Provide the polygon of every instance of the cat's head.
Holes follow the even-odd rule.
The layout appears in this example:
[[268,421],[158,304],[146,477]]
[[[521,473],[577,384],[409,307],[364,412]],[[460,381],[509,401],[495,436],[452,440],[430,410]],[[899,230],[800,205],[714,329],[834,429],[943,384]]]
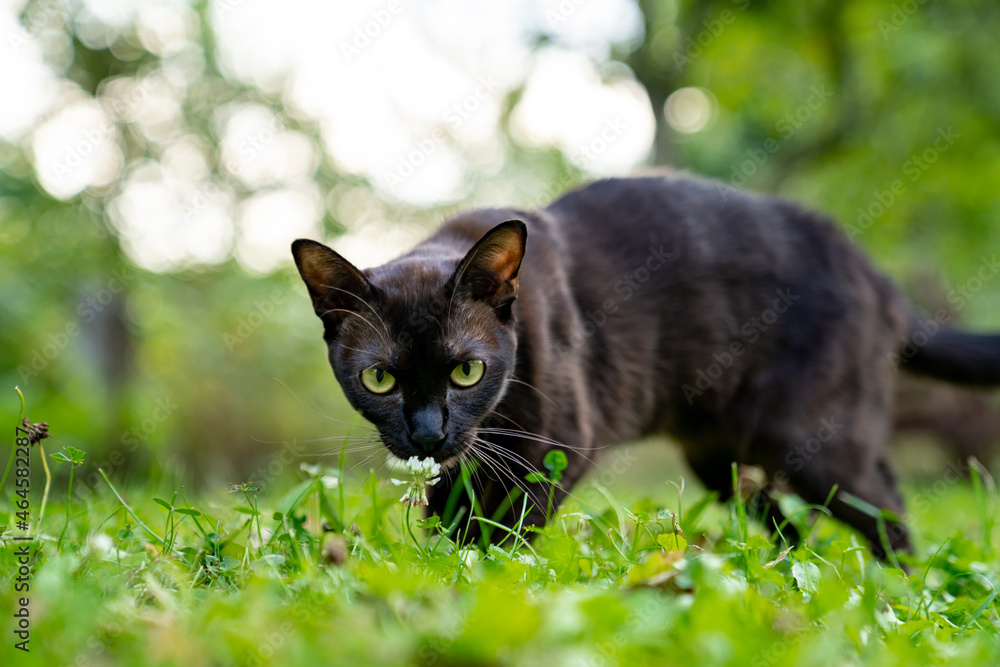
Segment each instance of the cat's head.
[[465,255],[444,245],[430,246],[373,269],[359,270],[335,251],[315,241],[299,239],[292,244],[293,257],[323,325],[330,363],[351,405],[376,426],[386,447],[399,458],[429,457],[450,465],[469,449],[477,427],[502,398],[508,379],[514,372],[516,345],[513,304],[517,294],[518,274],[526,243],[526,224],[511,219],[489,230]]

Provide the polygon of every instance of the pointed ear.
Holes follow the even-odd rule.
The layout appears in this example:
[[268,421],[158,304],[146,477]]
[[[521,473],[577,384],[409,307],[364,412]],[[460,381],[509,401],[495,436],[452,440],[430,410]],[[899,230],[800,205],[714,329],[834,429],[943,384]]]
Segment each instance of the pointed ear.
[[300,275],[305,283],[317,314],[327,326],[327,330],[335,333],[345,316],[351,312],[360,313],[362,309],[366,308],[373,289],[366,277],[356,267],[330,248],[315,241],[304,239],[299,239],[293,242],[291,249]]
[[477,242],[460,263],[455,275],[457,288],[468,290],[474,299],[486,301],[496,311],[502,320],[509,318],[511,305],[517,295],[519,270],[525,250],[527,231],[525,223],[519,220],[508,220],[498,225],[488,232]]

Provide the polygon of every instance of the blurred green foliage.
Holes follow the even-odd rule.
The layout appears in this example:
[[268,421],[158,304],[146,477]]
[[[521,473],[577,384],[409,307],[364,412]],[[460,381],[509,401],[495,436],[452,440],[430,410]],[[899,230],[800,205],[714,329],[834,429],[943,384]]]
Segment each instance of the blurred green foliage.
[[[1000,202],[992,188],[1000,181],[1000,70],[996,66],[996,35],[1000,34],[1000,6],[986,1],[829,0],[807,3],[641,0],[644,31],[595,64],[610,77],[634,77],[646,90],[658,127],[649,162],[684,168],[751,189],[789,196],[862,230],[855,238],[902,284],[927,274],[942,282],[942,292],[967,283],[1000,243]],[[282,443],[342,434],[352,417],[325,362],[319,331],[301,285],[288,267],[264,276],[247,274],[233,258],[217,265],[157,274],[128,263],[106,208],[120,181],[61,201],[41,187],[27,140],[0,144],[0,387],[21,386],[33,406],[41,406],[61,444],[81,447],[119,479],[164,464],[194,479],[242,479]],[[196,30],[187,49],[204,63],[179,103],[185,132],[207,147],[211,178],[243,199],[254,193],[223,170],[213,110],[231,101],[259,103],[312,141],[321,158],[310,178],[323,192],[358,191],[384,218],[411,222],[429,230],[448,214],[489,199],[498,179],[519,195],[512,205],[537,205],[589,177],[561,151],[522,145],[509,128],[523,90],[508,93],[500,119],[506,147],[500,168],[467,170],[465,195],[429,208],[386,198],[366,179],[338,169],[316,123],[290,110],[282,96],[227,76],[218,63],[212,6],[198,2]],[[136,26],[117,27],[119,37],[107,49],[86,45],[70,5],[30,2],[21,16],[26,26],[41,14],[47,30],[61,31],[70,42],[70,58],[50,54],[57,76],[93,96],[109,81],[155,70],[161,59],[135,39]],[[708,127],[691,134],[678,133],[665,120],[663,108],[670,95],[686,86],[704,89],[714,108]],[[975,327],[1000,328],[999,282],[986,282],[961,317]],[[156,145],[133,127],[121,123],[124,168],[159,156]],[[322,219],[327,235],[339,234],[354,224],[327,198]],[[541,29],[530,42],[540,49],[551,45],[553,37]],[[14,411],[13,392],[2,409]],[[934,148],[942,132],[952,138]]]

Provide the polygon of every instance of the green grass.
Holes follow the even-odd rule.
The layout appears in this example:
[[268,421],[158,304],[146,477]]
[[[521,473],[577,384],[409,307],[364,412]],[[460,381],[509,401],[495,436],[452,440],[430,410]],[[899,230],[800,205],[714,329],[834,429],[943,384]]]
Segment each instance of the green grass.
[[[585,481],[532,543],[515,549],[457,549],[443,534],[446,527],[425,521],[399,501],[404,489],[363,470],[350,473],[342,457],[329,469],[313,466],[260,492],[245,484],[190,495],[170,477],[121,489],[104,482],[84,500],[65,492],[75,453],[48,463],[56,475],[43,524],[31,529],[40,539],[31,574],[31,653],[15,651],[9,610],[15,609],[15,495],[9,482],[0,504],[8,527],[0,557],[0,606],[4,616],[1,665],[545,665],[775,665],[936,664],[993,665],[1000,663],[997,605],[996,495],[989,477],[946,482],[930,479],[908,488],[917,554],[902,556],[910,574],[875,561],[854,532],[820,513],[797,512],[795,521],[808,543],[785,553],[739,506],[718,504],[696,488],[681,489],[648,464]],[[41,488],[32,490],[32,516],[37,516]],[[644,486],[621,482],[637,474],[648,481]],[[795,512],[796,498],[783,498],[786,511]]]

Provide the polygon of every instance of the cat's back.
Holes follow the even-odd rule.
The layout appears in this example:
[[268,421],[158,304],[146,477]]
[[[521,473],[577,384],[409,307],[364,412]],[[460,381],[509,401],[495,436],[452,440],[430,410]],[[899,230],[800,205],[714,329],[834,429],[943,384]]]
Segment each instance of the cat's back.
[[[680,173],[667,173],[662,175],[600,180],[568,193],[545,208],[567,244],[567,268],[574,282],[597,293],[615,292],[642,300],[643,295],[660,298],[664,289],[678,297],[678,285],[731,284],[737,292],[769,294],[770,289],[797,285],[820,291],[842,292],[847,286],[868,287],[880,292],[889,285],[866,257],[828,217],[781,199],[738,191],[725,184]],[[891,298],[887,291],[879,297]]]
[[789,202],[736,190],[721,183],[678,173],[668,173],[663,175],[599,180],[566,194],[547,207],[577,258],[596,250],[604,256],[606,262],[623,271],[635,270],[658,245],[665,245],[664,252],[672,252],[672,265],[715,272],[735,269],[745,276],[748,272],[777,270],[808,256],[822,261],[832,252],[855,254],[840,232],[826,219]]

